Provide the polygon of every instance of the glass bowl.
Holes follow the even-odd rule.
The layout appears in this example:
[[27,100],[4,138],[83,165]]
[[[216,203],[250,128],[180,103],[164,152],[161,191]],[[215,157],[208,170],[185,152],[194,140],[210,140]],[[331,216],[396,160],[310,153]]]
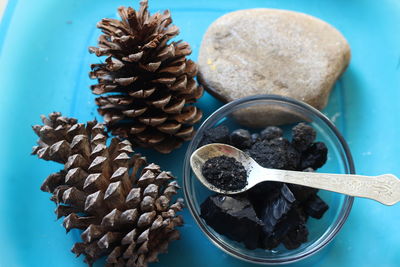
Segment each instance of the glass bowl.
[[[311,218],[306,222],[309,232],[308,241],[295,250],[287,250],[282,244],[273,250],[258,249],[254,250],[246,249],[243,244],[229,239],[215,231],[200,217],[200,205],[212,192],[205,188],[197,179],[190,168],[189,159],[198,146],[204,133],[209,129],[221,125],[225,125],[231,130],[239,128],[247,128],[252,132],[251,128],[243,126],[248,124],[250,120],[243,120],[242,110],[250,111],[250,118],[270,117],[283,119],[289,123],[285,125],[280,125],[286,133],[294,126],[289,121],[305,121],[317,131],[317,140],[325,143],[328,148],[328,159],[326,163],[318,172],[325,172],[354,174],[355,170],[351,154],[345,141],[338,130],[328,118],[316,109],[305,103],[286,97],[271,95],[258,95],[237,100],[229,103],[220,108],[205,120],[190,143],[185,157],[183,175],[183,186],[187,205],[196,222],[204,233],[214,244],[225,252],[242,260],[254,263],[269,264],[281,264],[294,262],[305,258],[317,252],[327,245],[339,232],[346,220],[350,212],[354,198],[336,193],[320,190],[318,194],[329,206],[328,210],[320,220]],[[272,109],[279,112],[270,116]]]

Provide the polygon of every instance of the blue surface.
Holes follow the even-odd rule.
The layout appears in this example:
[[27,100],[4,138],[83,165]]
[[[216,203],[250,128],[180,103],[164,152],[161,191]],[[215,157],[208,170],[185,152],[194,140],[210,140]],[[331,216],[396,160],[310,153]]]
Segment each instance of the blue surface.
[[[0,27],[0,121],[1,129],[0,148],[0,266],[85,266],[80,258],[75,259],[70,250],[78,233],[65,234],[60,221],[55,221],[54,206],[48,199],[49,195],[39,190],[41,182],[50,173],[58,170],[61,166],[36,159],[29,154],[36,138],[29,126],[39,123],[39,116],[56,110],[85,121],[97,116],[89,86],[91,82],[87,76],[88,64],[99,60],[87,53],[87,46],[95,44],[98,33],[95,27],[96,22],[105,17],[116,16],[116,8],[120,5],[137,5],[137,1],[83,0],[56,1],[52,0],[10,0]],[[388,172],[400,175],[400,167],[398,159],[400,128],[399,104],[400,94],[400,36],[398,31],[400,23],[400,1],[392,0],[312,0],[216,1],[150,0],[151,12],[170,8],[175,24],[181,28],[181,37],[192,45],[195,60],[202,36],[209,24],[221,15],[234,10],[258,7],[282,8],[304,12],[323,19],[337,27],[349,41],[352,49],[352,60],[350,66],[335,88],[329,105],[325,111],[335,121],[347,140],[352,151],[358,173],[372,175]],[[400,266],[399,241],[400,204],[392,207],[386,207],[368,200],[356,200],[351,215],[338,237],[324,250],[308,259],[290,266]],[[200,231],[187,210],[183,213],[187,224],[182,228],[182,239],[171,244],[169,254],[161,256],[161,262],[151,266],[193,266],[225,266],[242,267],[251,265],[230,257],[212,245]],[[168,156],[161,156],[154,153],[145,153],[149,158],[175,173],[181,182],[181,164],[186,146]],[[208,114],[221,105],[206,93],[198,105]]]

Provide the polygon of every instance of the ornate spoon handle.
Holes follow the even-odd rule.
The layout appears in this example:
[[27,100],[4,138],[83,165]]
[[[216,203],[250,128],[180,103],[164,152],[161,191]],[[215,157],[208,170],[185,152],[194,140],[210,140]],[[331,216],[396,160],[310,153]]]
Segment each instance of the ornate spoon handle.
[[282,170],[268,169],[263,169],[264,174],[259,176],[264,178],[267,181],[275,181],[301,185],[335,192],[357,197],[361,197],[373,199],[386,205],[393,205],[400,201],[400,180],[395,176],[391,174],[387,174],[376,176],[364,176],[360,175],[338,174],[315,173],[305,172],[286,171]]

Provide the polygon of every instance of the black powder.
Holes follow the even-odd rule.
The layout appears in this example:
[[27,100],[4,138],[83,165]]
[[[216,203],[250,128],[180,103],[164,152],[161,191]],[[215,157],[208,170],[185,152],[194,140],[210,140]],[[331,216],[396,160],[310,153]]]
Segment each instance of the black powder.
[[247,172],[242,164],[235,159],[231,157],[224,156],[220,156],[209,159],[205,162],[202,168],[202,173],[208,182],[220,189],[229,191],[243,189],[247,184]]

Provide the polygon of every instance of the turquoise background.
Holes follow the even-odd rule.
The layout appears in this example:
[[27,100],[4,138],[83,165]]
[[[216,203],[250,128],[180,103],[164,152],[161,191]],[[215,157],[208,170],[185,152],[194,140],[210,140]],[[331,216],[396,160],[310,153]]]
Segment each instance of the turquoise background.
[[[83,0],[10,0],[0,25],[0,211],[0,266],[85,266],[80,258],[75,258],[69,250],[79,234],[75,232],[66,235],[60,221],[56,221],[53,212],[54,204],[49,201],[49,195],[38,190],[42,181],[50,173],[61,169],[60,165],[39,160],[29,154],[37,138],[29,126],[40,122],[39,115],[58,110],[69,116],[76,116],[81,122],[98,117],[88,85],[92,82],[88,79],[89,64],[98,60],[95,56],[87,54],[87,46],[96,44],[98,33],[94,26],[102,17],[116,17],[116,7],[123,5],[139,6],[137,1]],[[352,49],[352,58],[350,66],[335,87],[329,105],[324,111],[334,121],[346,138],[352,151],[358,173],[373,175],[389,172],[400,176],[399,152],[400,120],[400,33],[400,0],[284,0],[244,1],[222,0],[216,1],[150,0],[151,11],[170,9],[175,23],[181,28],[181,38],[189,42],[193,49],[192,58],[196,59],[202,36],[210,23],[223,14],[234,10],[258,7],[280,8],[304,12],[322,19],[337,27],[349,41]],[[303,261],[289,266],[400,266],[400,233],[398,229],[400,221],[400,204],[392,207],[387,207],[369,200],[357,199],[347,223],[334,241],[319,253]],[[200,231],[187,210],[183,212],[186,224],[182,229],[182,240],[172,243],[169,254],[160,256],[161,262],[151,266],[175,266],[179,267],[222,266],[243,267],[252,265],[226,255],[209,242]],[[172,171],[181,182],[181,164],[187,144],[167,157],[144,151],[149,159]],[[207,116],[221,104],[206,93],[199,104]]]

